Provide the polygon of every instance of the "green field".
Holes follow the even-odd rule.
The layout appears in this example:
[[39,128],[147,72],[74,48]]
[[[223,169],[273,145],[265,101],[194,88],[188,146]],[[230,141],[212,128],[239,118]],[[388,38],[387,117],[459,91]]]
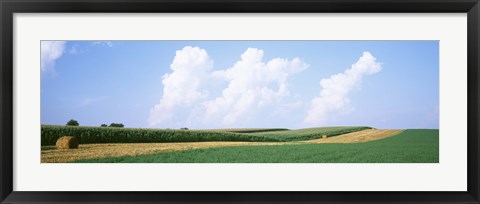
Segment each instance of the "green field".
[[251,146],[223,147],[204,149],[189,150],[165,153],[159,153],[133,157],[127,156],[110,158],[81,160],[76,162],[93,163],[439,163],[439,130],[418,130],[407,130],[395,136],[383,139],[363,143],[343,144],[303,144],[272,146]]
[[74,136],[83,144],[112,143],[147,143],[170,142],[191,142],[214,141],[238,141],[261,142],[280,142],[306,140],[319,138],[323,135],[328,135],[329,137],[371,128],[362,126],[342,127],[327,127],[292,130],[275,128],[267,129],[235,129],[201,130],[183,130],[161,129],[122,128],[106,127],[89,127],[63,126],[41,125],[41,146],[55,145],[56,140],[63,136]]
[[207,129],[203,131],[209,131],[224,132],[243,133],[251,133],[268,132],[287,131],[290,129],[282,128],[226,128],[224,129]]
[[328,135],[328,137],[354,132],[366,129],[371,129],[371,127],[363,127],[338,126],[334,127],[309,128],[295,130],[285,131],[278,131],[258,132],[252,133],[249,135],[258,136],[278,139],[280,141],[293,141],[308,140],[320,138],[323,135]]

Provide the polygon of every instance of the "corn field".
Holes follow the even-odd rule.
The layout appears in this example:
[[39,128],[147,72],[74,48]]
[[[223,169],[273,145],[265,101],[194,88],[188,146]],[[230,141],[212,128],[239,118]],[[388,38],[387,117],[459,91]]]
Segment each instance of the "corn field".
[[274,129],[270,129],[270,132],[265,129],[259,129],[256,131],[253,129],[243,130],[182,130],[160,129],[124,128],[87,127],[63,126],[41,125],[41,146],[55,145],[56,140],[63,136],[75,136],[79,140],[80,144],[107,143],[147,143],[170,142],[191,142],[214,141],[241,141],[264,142],[278,142],[314,139],[319,138],[326,133],[329,137],[333,136],[362,130],[370,127],[336,127],[314,128],[294,130]]

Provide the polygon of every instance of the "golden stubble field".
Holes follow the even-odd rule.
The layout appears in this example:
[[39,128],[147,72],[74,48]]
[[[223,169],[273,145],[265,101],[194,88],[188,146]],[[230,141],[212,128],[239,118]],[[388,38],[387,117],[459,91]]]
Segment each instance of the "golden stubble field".
[[274,145],[284,145],[307,144],[312,143],[316,144],[327,143],[355,143],[372,141],[396,135],[402,132],[404,130],[388,130],[369,129],[365,130],[359,131],[328,138],[322,138],[313,140],[289,142],[194,142],[172,143],[133,143],[111,144],[81,144],[78,149],[71,149],[67,150],[57,149],[53,147],[44,147],[41,151],[41,163],[64,163],[82,159],[99,158],[125,156],[133,156],[150,154],[162,152],[169,152],[193,149],[218,147],[235,146],[251,146]]

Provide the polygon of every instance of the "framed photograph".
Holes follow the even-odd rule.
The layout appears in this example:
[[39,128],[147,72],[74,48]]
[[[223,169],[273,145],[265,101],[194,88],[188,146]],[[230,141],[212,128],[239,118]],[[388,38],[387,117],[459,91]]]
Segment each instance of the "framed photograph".
[[303,1],[279,0],[237,1],[181,0],[121,1],[65,1],[61,0],[11,1],[0,1],[1,19],[1,97],[2,101],[0,203],[144,203],[209,203],[213,202],[226,203],[369,203],[374,202],[399,203],[479,203],[478,137],[479,37],[479,0],[386,1],[348,0],[335,2],[319,0]]

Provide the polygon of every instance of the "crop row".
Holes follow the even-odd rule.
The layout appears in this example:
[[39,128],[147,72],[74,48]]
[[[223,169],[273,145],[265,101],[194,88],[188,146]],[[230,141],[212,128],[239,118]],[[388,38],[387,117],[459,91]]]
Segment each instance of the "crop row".
[[228,132],[205,131],[189,130],[154,129],[126,128],[84,127],[59,126],[41,125],[41,146],[54,145],[57,139],[62,136],[74,136],[78,138],[81,144],[98,143],[140,143],[163,142],[188,142],[211,141],[281,141],[275,138]]
[[60,137],[65,136],[74,136],[78,138],[81,144],[102,143],[142,143],[165,142],[191,142],[214,141],[238,141],[269,142],[294,141],[300,140],[315,139],[321,137],[325,134],[332,136],[358,131],[369,127],[338,127],[316,128],[293,130],[270,129],[272,130],[267,132],[257,131],[254,133],[245,133],[221,131],[209,130],[182,130],[160,129],[123,128],[86,127],[59,126],[45,125],[41,125],[41,146],[55,145],[56,140]]

